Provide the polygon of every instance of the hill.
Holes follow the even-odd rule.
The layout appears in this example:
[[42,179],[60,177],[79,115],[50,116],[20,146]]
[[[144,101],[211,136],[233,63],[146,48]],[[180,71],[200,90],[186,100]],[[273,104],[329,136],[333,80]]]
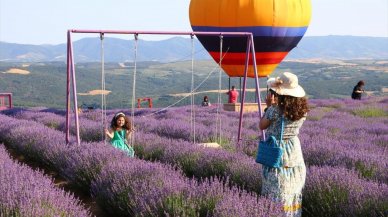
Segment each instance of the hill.
[[[316,36],[314,37],[304,37],[296,48],[290,54],[286,59],[308,59],[313,58],[336,59],[357,59],[361,58],[378,59],[388,59],[388,37],[382,37],[337,36]],[[0,61],[35,62],[62,61],[66,61],[66,44],[52,45],[34,45],[0,42]],[[168,62],[182,60],[187,60],[191,58],[191,39],[180,37],[175,37],[166,40],[154,41],[139,40],[138,61],[151,61]],[[104,38],[105,60],[111,62],[121,62],[132,61],[134,58],[134,41],[115,38]],[[74,54],[76,62],[91,62],[100,60],[100,41],[98,37],[92,38],[84,38],[74,42]],[[195,39],[195,59],[211,59],[199,42]]]
[[[283,61],[271,76],[275,76],[284,71],[291,71],[299,76],[299,81],[311,98],[349,98],[353,86],[360,80],[364,80],[366,84],[366,89],[371,96],[378,96],[387,95],[388,73],[388,60],[345,60],[325,61],[317,59],[313,60]],[[14,96],[14,103],[18,106],[42,106],[60,108],[64,108],[65,104],[66,80],[66,64],[62,62],[26,63],[0,62],[0,92],[12,92]],[[137,62],[136,97],[153,97],[155,107],[163,107],[171,104],[181,99],[179,105],[190,105],[190,97],[182,100],[183,96],[178,93],[190,93],[191,83],[191,61],[164,63],[154,62]],[[107,108],[119,108],[130,107],[132,93],[133,73],[133,63],[107,63],[105,67],[106,79],[106,90],[111,91],[107,96]],[[77,86],[79,105],[94,105],[99,106],[101,101],[101,95],[92,95],[101,89],[101,63],[76,63]],[[199,103],[205,94],[209,96],[212,103],[217,101],[218,94],[212,90],[218,90],[218,82],[219,76],[217,66],[212,60],[195,61],[195,73],[194,80],[196,86],[203,82],[196,92],[200,92],[195,96],[195,101]],[[229,83],[227,75],[222,73],[222,89],[227,89]],[[254,92],[248,92],[247,101],[254,102],[256,98]],[[240,87],[240,78],[231,78],[231,84]],[[255,88],[253,79],[248,79],[247,88]],[[260,87],[265,87],[265,79],[261,79]],[[226,102],[226,94],[221,94],[222,101]]]

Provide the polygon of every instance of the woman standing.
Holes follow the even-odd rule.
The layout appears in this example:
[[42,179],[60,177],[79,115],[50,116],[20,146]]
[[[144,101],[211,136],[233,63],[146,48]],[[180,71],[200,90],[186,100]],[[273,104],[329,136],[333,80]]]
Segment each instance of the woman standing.
[[[281,163],[281,167],[275,168],[263,165],[262,181],[262,194],[267,196],[283,204],[283,208],[286,216],[301,216],[302,208],[302,189],[304,185],[306,176],[306,169],[298,136],[299,130],[306,118],[307,111],[309,111],[304,89],[299,85],[297,76],[289,72],[285,72],[279,77],[269,79],[267,83],[270,88],[266,101],[268,109],[266,111],[259,124],[260,129],[266,129],[266,137],[274,136],[278,141],[283,151]],[[282,133],[283,137],[282,141],[279,141]],[[282,120],[284,125],[282,130]]]
[[360,80],[354,88],[351,96],[353,100],[354,99],[357,100],[361,100],[362,93],[365,93],[364,87],[365,83],[363,80]]
[[202,101],[202,106],[206,107],[207,106],[211,106],[210,102],[209,101],[208,96],[204,96],[203,103]]

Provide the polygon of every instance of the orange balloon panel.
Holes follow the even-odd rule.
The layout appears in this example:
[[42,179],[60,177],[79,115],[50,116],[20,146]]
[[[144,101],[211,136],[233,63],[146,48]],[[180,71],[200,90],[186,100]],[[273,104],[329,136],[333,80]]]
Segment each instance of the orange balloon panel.
[[[191,0],[190,7],[190,20],[193,31],[214,32],[252,32],[256,54],[257,65],[259,76],[263,77],[269,75],[294,47],[299,43],[307,29],[311,15],[311,5],[310,0],[286,0],[284,1],[272,0]],[[246,36],[224,36],[222,46],[222,67],[229,76],[234,77],[240,77],[244,76],[244,69],[246,57],[247,41]],[[205,48],[211,55],[215,61],[219,62],[220,54],[220,39],[216,36],[208,36],[198,35],[197,37]],[[253,77],[252,57],[250,57],[249,77]]]
[[[262,77],[266,76],[272,73],[272,72],[284,58],[289,52],[255,52],[256,59],[256,63],[258,72],[260,72],[259,76]],[[221,63],[224,70],[231,77],[242,77],[245,71],[246,53],[241,53],[243,52],[237,53],[228,52],[222,54],[223,58]],[[254,74],[252,53],[249,53],[249,64],[250,66],[248,70],[248,77],[254,77]],[[218,63],[220,59],[220,52],[209,52],[213,59]]]

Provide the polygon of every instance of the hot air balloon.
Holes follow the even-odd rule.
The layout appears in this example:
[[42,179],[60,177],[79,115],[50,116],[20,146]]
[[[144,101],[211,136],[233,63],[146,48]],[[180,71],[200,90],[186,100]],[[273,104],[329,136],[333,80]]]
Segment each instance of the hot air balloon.
[[[252,32],[254,37],[255,53],[257,62],[258,76],[264,77],[270,74],[286,56],[298,43],[302,38],[306,31],[311,17],[311,5],[310,0],[206,0],[191,0],[189,12],[190,20],[193,31],[214,32]],[[243,77],[245,64],[247,41],[247,37],[236,37],[229,36],[223,38],[223,51],[222,67],[227,74],[231,77]],[[220,61],[220,43],[218,37],[197,35],[198,39],[216,62]],[[249,67],[248,77],[254,77],[253,67]],[[250,65],[252,65],[252,59],[250,56]]]

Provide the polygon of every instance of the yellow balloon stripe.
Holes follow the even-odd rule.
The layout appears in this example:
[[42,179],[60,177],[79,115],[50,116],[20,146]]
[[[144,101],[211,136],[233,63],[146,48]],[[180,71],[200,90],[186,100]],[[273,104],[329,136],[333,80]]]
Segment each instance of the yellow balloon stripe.
[[[222,67],[227,74],[231,77],[244,77],[245,65],[222,65]],[[265,77],[271,74],[273,71],[278,65],[279,64],[259,64],[261,65],[257,65],[257,69],[259,77]],[[250,65],[248,71],[248,77],[254,77],[254,72],[253,67],[254,66]]]
[[227,0],[212,0],[208,1],[198,0],[191,0],[189,14],[190,12],[190,21],[192,26],[208,26],[227,27],[250,26],[263,26],[286,27],[301,27],[308,26],[311,16],[311,4],[310,0]]

